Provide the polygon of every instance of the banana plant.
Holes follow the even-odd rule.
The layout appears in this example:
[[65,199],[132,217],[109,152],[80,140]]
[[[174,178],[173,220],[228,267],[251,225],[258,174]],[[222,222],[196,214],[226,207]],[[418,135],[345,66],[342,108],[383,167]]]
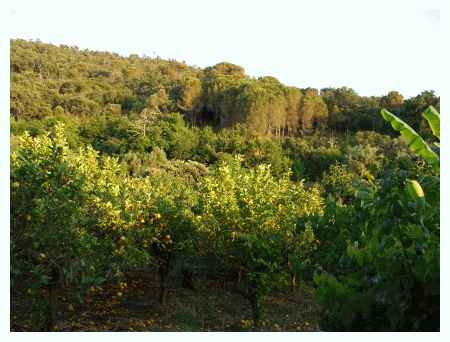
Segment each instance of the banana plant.
[[[424,117],[428,122],[432,131],[433,135],[440,141],[440,115],[434,107],[430,106],[429,106],[425,112],[423,114]],[[440,147],[440,143],[435,143],[436,147]]]
[[[382,117],[388,122],[389,122],[394,129],[399,132],[412,151],[416,153],[429,163],[438,174],[440,167],[440,159],[437,153],[433,151],[429,145],[417,132],[401,119],[383,108],[381,112]],[[422,115],[427,121],[431,129],[434,136],[440,141],[440,116],[435,107],[429,106]],[[434,144],[439,148],[439,143]]]
[[[406,123],[396,116],[385,109],[381,109],[381,114],[386,121],[390,123],[395,130],[399,131],[402,137],[412,151],[416,153],[431,165],[434,171],[439,175],[440,167],[440,159],[438,154],[434,152],[428,143],[413,129]],[[440,115],[434,107],[429,106],[422,115],[427,121],[431,129],[434,136],[440,141]],[[407,180],[406,189],[412,198],[420,201],[424,201],[424,193],[420,184],[415,180]],[[435,143],[438,148],[440,147],[439,142]],[[440,182],[437,179],[437,184]]]

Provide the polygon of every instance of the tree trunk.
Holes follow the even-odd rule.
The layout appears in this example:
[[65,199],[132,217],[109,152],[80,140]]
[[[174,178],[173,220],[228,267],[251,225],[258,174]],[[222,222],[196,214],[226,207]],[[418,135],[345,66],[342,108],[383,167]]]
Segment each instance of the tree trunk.
[[261,301],[257,294],[252,294],[249,299],[251,307],[252,312],[253,326],[256,331],[259,327],[260,326],[261,314]]
[[161,284],[160,286],[159,303],[162,306],[164,306],[166,302],[166,294],[167,292],[165,286]]
[[57,308],[58,304],[57,293],[57,286],[53,285],[49,287],[49,312],[51,320],[51,326],[49,330],[53,330],[55,325],[57,321]]
[[298,275],[295,273],[291,273],[291,292],[294,292],[297,287],[296,276]]
[[165,266],[161,265],[160,264],[159,272],[160,280],[159,285],[160,289],[159,298],[159,302],[161,306],[165,305],[166,301],[166,286],[165,288],[166,275],[167,271]]
[[183,279],[182,282],[182,287],[188,289],[193,290],[191,291],[196,291],[195,284],[194,286],[193,276],[192,272],[186,269],[183,269],[182,272]]
[[166,260],[161,260],[161,262],[159,268],[160,283],[159,284],[160,287],[159,302],[161,306],[165,305],[166,301],[166,296],[167,292],[166,285],[166,281],[170,268],[170,264],[171,254],[167,254],[169,255],[164,259]]
[[48,302],[46,315],[46,319],[43,327],[45,331],[53,331],[55,325],[57,321],[57,309],[58,305],[57,294],[57,289],[59,282],[59,273],[57,268],[53,268],[51,271],[51,277],[47,286],[48,294]]

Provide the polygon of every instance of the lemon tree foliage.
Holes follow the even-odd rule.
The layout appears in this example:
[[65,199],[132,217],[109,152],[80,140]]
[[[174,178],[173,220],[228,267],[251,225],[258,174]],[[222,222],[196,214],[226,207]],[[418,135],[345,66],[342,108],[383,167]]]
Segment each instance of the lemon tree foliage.
[[81,148],[76,152],[69,150],[62,127],[58,126],[52,136],[48,135],[32,138],[26,132],[19,140],[17,148],[11,157],[11,235],[12,281],[28,278],[30,286],[28,291],[36,307],[33,311],[36,315],[37,324],[45,323],[47,328],[51,328],[55,321],[57,291],[66,286],[71,286],[77,295],[92,284],[100,284],[104,279],[105,254],[100,251],[108,248],[104,239],[91,229],[85,210],[92,199],[90,194],[94,188],[93,182],[99,174],[108,173],[108,159],[103,168],[99,168],[96,152],[89,148]]
[[248,299],[252,308],[254,324],[257,326],[261,318],[262,300],[274,286],[282,273],[285,272],[287,258],[299,264],[303,261],[309,249],[314,248],[315,240],[314,233],[307,224],[298,227],[297,219],[319,213],[323,210],[323,204],[317,188],[306,189],[302,183],[291,183],[288,173],[279,179],[273,178],[269,165],[262,165],[248,171],[241,166],[242,159],[237,157],[228,163],[222,163],[209,175],[204,180],[200,187],[199,211],[201,215],[196,218],[201,233],[207,241],[211,254],[228,268],[242,276],[238,291]]
[[143,231],[143,235],[137,234],[138,240],[134,241],[140,246],[147,250],[149,254],[153,259],[158,271],[160,283],[160,291],[159,298],[160,304],[164,304],[166,297],[166,281],[169,274],[175,267],[187,257],[193,254],[196,240],[196,231],[193,220],[194,218],[191,208],[196,204],[196,195],[192,190],[192,186],[182,179],[172,177],[160,176],[149,179],[152,186],[152,190],[150,199],[152,204],[151,212],[155,213],[153,217],[144,219],[145,223],[150,224],[151,228]]
[[176,257],[192,247],[193,229],[190,208],[194,200],[188,186],[175,179],[130,178],[115,158],[101,157],[91,148],[69,149],[64,134],[63,126],[58,125],[53,133],[34,138],[26,133],[21,137],[11,158],[11,193],[12,203],[11,242],[13,282],[29,278],[31,286],[28,290],[35,306],[36,325],[49,330],[55,322],[58,305],[56,301],[57,295],[68,288],[75,299],[82,300],[84,291],[107,280],[119,279],[131,267],[144,266],[157,268],[161,275],[161,302],[165,296],[165,279]]

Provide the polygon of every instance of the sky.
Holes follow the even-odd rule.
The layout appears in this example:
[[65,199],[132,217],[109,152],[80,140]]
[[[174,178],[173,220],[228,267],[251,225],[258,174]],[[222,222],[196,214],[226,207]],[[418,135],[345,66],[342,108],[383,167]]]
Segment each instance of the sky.
[[16,0],[10,3],[9,16],[10,38],[37,39],[47,43],[73,45],[83,49],[112,51],[126,56],[133,53],[140,55],[157,56],[184,61],[188,64],[204,67],[225,61],[237,64],[245,68],[247,74],[256,77],[270,75],[291,86],[320,88],[348,86],[362,95],[383,95],[392,90],[398,90],[406,97],[414,96],[424,90],[434,89],[440,95],[440,65],[438,57],[440,42],[440,1],[398,0],[334,0],[279,0],[273,1],[257,0],[190,0],[140,1],[136,0],[108,1],[84,1]]

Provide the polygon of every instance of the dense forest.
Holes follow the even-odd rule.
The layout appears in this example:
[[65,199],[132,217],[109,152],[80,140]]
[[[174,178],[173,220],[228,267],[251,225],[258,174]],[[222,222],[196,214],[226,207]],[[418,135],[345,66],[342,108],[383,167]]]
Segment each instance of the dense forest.
[[394,89],[383,96],[360,96],[352,88],[299,88],[284,85],[273,76],[250,77],[241,66],[225,62],[202,69],[179,61],[133,55],[128,56],[23,40],[11,40],[11,329],[15,331],[131,330],[154,331],[282,330],[287,331],[336,330],[341,331],[439,331],[440,238],[439,147],[439,98],[431,89],[407,99]]

